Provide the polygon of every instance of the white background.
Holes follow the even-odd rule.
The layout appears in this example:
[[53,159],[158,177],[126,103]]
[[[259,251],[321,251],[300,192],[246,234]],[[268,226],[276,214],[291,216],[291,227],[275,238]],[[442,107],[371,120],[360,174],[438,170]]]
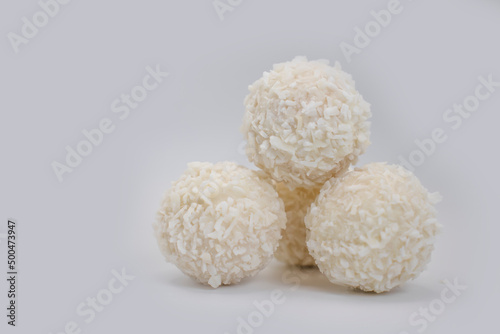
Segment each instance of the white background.
[[[468,288],[425,329],[426,333],[497,332],[500,290],[498,201],[499,192],[498,160],[500,88],[454,131],[443,119],[444,111],[474,92],[480,75],[500,81],[500,2],[496,0],[402,0],[403,11],[348,64],[339,47],[341,42],[353,43],[355,26],[363,27],[371,18],[370,11],[386,9],[388,1],[246,0],[220,20],[210,0],[180,1],[152,1],[91,0],[70,2],[16,55],[6,35],[10,32],[20,33],[23,15],[30,17],[39,10],[36,0],[19,0],[0,3],[0,113],[0,203],[1,233],[5,233],[7,217],[17,218],[19,226],[19,292],[18,327],[5,325],[6,281],[1,279],[1,333],[60,333],[68,321],[75,321],[85,333],[236,333],[239,316],[246,318],[254,309],[253,302],[270,298],[272,289],[282,289],[286,298],[254,333],[418,333],[409,321],[410,315],[440,297],[444,279],[456,279]],[[213,289],[195,283],[161,258],[150,228],[163,193],[191,161],[232,160],[250,167],[241,150],[242,137],[239,130],[247,87],[274,63],[290,60],[297,55],[340,61],[346,71],[352,74],[362,95],[372,104],[372,145],[359,164],[375,161],[398,162],[398,155],[408,156],[417,148],[414,141],[429,137],[433,129],[440,126],[449,138],[414,171],[428,189],[442,193],[444,200],[438,207],[444,230],[427,271],[417,279],[389,293],[378,295],[355,292],[334,286],[317,272],[310,272],[296,291],[281,280],[286,267],[276,262],[259,275],[236,286]],[[104,117],[111,118],[117,128],[60,184],[51,166],[53,161],[64,162],[66,145],[74,147],[83,139],[82,130],[95,128]],[[146,67],[159,65],[171,75],[123,122],[109,109],[112,101],[142,82]],[[114,269],[124,269],[136,278],[88,325],[76,312],[76,306],[106,287]],[[6,261],[5,240],[0,240],[2,269]]]

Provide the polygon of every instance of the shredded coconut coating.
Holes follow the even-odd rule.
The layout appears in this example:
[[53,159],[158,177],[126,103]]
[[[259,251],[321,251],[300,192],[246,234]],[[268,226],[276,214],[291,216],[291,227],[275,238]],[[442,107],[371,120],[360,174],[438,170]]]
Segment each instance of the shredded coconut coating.
[[158,213],[154,228],[159,248],[168,261],[176,265],[181,271],[203,283],[216,288],[222,284],[226,285],[236,283],[245,277],[255,275],[270,262],[281,238],[281,229],[285,227],[286,219],[283,203],[270,181],[263,174],[229,162],[224,162],[215,164],[195,162],[189,164],[187,170],[165,195]]
[[279,183],[276,187],[280,197],[284,202],[287,220],[286,227],[282,232],[282,237],[279,243],[279,246],[274,256],[279,260],[290,265],[303,266],[316,266],[315,261],[309,253],[306,243],[306,230],[304,218],[310,206],[319,193],[320,188],[297,188],[291,191],[284,183]]
[[338,62],[334,67],[329,66],[327,60],[309,61],[304,57],[297,57],[292,61],[274,65],[270,72],[264,72],[263,76],[249,87],[250,92],[245,101],[246,110],[241,130],[247,140],[246,153],[249,159],[279,182],[285,182],[290,188],[301,187],[320,187],[331,177],[337,176],[346,171],[351,164],[355,164],[359,155],[363,154],[370,143],[370,124],[367,120],[371,117],[370,106],[355,88],[355,83],[350,75],[342,71]]
[[319,268],[331,282],[378,293],[387,291],[419,275],[425,268],[430,259],[435,237],[441,227],[437,221],[434,205],[440,201],[440,195],[436,193],[429,193],[412,173],[400,166],[373,163],[347,173],[343,177],[327,181],[305,219],[305,223],[308,230],[307,245]]

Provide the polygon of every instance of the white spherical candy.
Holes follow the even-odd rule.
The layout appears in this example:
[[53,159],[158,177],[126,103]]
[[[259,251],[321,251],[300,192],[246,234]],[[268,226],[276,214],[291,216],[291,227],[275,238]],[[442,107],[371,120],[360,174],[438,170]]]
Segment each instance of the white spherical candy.
[[281,182],[277,186],[277,190],[280,197],[284,202],[287,219],[286,227],[282,232],[282,238],[279,243],[279,246],[275,254],[276,259],[291,265],[304,266],[315,266],[314,260],[309,253],[306,243],[306,230],[304,218],[311,204],[316,198],[319,193],[320,188],[297,188],[291,190]]
[[262,77],[249,87],[250,92],[245,101],[246,111],[241,129],[247,140],[246,153],[250,160],[273,177],[277,181],[284,181],[290,188],[299,187],[321,187],[328,179],[345,171],[369,145],[369,125],[368,119],[371,115],[369,105],[355,88],[355,83],[350,75],[342,71],[338,63],[332,68],[326,60],[309,61],[304,57],[296,57],[293,61],[274,65],[273,70],[264,73]]
[[258,173],[230,162],[216,163],[190,163],[188,169],[164,196],[154,227],[155,233],[160,249],[168,261],[174,264],[186,274],[215,288],[223,284],[238,283],[242,278],[255,275],[271,261],[280,239],[281,229],[285,227],[286,217],[283,204],[273,186]]
[[413,174],[402,167],[380,163],[373,163],[347,173],[342,178],[329,180],[322,188],[318,197],[305,218],[305,223],[308,230],[307,245],[319,268],[332,282],[378,293],[387,291],[419,275],[430,260],[434,239],[440,228],[436,218],[435,205],[441,197],[436,193],[430,194]]

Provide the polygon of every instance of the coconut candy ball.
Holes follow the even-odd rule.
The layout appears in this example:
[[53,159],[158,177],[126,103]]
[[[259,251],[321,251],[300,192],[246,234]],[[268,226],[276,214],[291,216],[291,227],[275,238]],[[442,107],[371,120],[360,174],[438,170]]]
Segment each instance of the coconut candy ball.
[[319,193],[320,188],[296,188],[292,190],[282,183],[278,183],[276,188],[280,197],[284,203],[287,220],[286,227],[282,232],[282,237],[279,242],[279,246],[275,254],[275,257],[286,264],[300,266],[315,266],[315,261],[309,253],[306,243],[306,230],[304,218],[310,206]]
[[175,264],[181,271],[201,282],[216,288],[223,284],[227,285],[239,282],[243,278],[255,275],[271,261],[281,236],[281,229],[285,227],[286,217],[283,204],[273,186],[261,174],[231,162],[224,162],[215,164],[195,162],[189,164],[187,170],[165,195],[157,215],[154,230],[159,247],[168,262]]
[[331,282],[378,293],[387,291],[419,275],[430,260],[434,239],[440,228],[434,206],[440,199],[439,193],[429,193],[412,173],[400,166],[373,163],[347,173],[342,178],[329,180],[322,188],[318,197],[305,218],[305,223],[308,230],[307,245],[319,268]]
[[263,76],[249,87],[250,92],[245,99],[246,111],[241,129],[247,141],[246,153],[250,161],[273,177],[278,182],[285,182],[290,188],[299,187],[320,187],[333,176],[339,175],[357,161],[357,157],[363,153],[369,144],[370,126],[368,120],[371,116],[370,106],[355,88],[355,83],[350,75],[342,71],[338,63],[333,67],[329,66],[327,60],[309,61],[304,57],[297,57],[292,61],[274,65],[270,72],[264,72]]

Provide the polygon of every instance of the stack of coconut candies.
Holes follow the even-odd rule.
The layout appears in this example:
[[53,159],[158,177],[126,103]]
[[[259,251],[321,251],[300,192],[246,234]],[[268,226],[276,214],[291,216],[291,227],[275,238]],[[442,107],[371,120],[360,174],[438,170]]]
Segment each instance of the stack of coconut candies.
[[355,88],[355,83],[350,75],[341,70],[340,65],[330,66],[326,60],[309,61],[303,56],[288,62],[277,64],[249,87],[250,92],[245,100],[246,111],[241,129],[247,141],[246,155],[261,170],[255,171],[231,162],[210,163],[194,161],[165,194],[154,227],[159,248],[165,257],[187,275],[214,288],[240,282],[243,278],[255,275],[268,265],[274,257],[290,265],[301,266],[316,266],[332,283],[378,293],[390,290],[419,275],[430,260],[435,237],[440,228],[434,206],[441,198],[438,193],[429,193],[412,173],[400,166],[383,163],[372,163],[356,169],[350,168],[370,144],[370,106]]

